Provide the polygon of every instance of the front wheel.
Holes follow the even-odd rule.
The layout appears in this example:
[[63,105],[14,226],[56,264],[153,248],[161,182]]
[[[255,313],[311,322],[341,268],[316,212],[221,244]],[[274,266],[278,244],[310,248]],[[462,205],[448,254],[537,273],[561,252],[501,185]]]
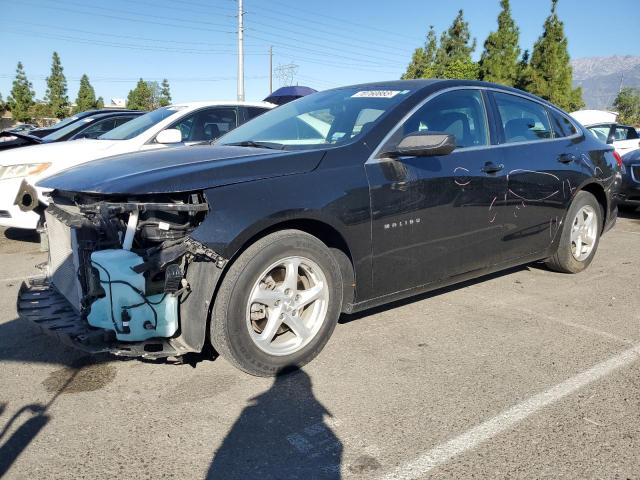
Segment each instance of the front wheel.
[[546,265],[553,270],[565,273],[577,273],[587,268],[593,259],[598,246],[603,223],[603,216],[601,206],[591,193],[584,191],[579,191],[570,207],[566,217],[558,247],[556,253],[545,261]]
[[215,298],[211,328],[211,340],[214,348],[235,366],[248,373],[259,376],[271,376],[288,367],[300,367],[314,358],[326,344],[334,329],[341,311],[342,295],[342,280],[339,266],[329,249],[318,239],[302,231],[286,230],[267,235],[246,249],[230,267]]

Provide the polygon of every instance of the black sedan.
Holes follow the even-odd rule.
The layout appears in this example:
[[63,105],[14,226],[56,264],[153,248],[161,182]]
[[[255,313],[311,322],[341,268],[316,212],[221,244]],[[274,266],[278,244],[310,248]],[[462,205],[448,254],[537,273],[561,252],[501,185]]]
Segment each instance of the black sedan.
[[347,87],[317,93],[272,110],[225,135],[214,144],[136,153],[94,161],[43,180],[41,186],[54,189],[46,216],[51,245],[50,275],[21,286],[19,314],[84,350],[158,358],[202,350],[206,342],[237,367],[254,375],[272,375],[285,368],[304,364],[316,356],[327,342],[342,312],[354,312],[525,263],[542,260],[553,270],[575,274],[590,266],[602,234],[614,224],[617,212],[614,196],[621,169],[611,147],[600,142],[556,106],[518,90],[482,82],[425,80],[388,82]]
[[26,133],[12,133],[16,138],[8,141],[0,142],[0,151],[8,149],[31,145],[56,142],[86,138],[94,139],[146,112],[140,111],[118,111],[114,112],[105,112],[83,117],[75,120],[41,138],[33,135],[33,131]]
[[53,125],[46,127],[35,128],[30,131],[31,135],[42,138],[78,120],[95,115],[104,113],[123,112],[131,112],[132,110],[121,108],[111,108],[109,109],[97,109],[80,112],[61,120]]
[[640,206],[640,148],[624,155],[622,158],[625,167],[622,180],[619,197],[620,206],[630,210],[634,210]]

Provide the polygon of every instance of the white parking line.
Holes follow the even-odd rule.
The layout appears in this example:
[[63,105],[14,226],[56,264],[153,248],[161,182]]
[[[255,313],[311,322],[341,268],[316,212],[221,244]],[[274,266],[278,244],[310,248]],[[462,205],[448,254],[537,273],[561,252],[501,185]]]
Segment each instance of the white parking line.
[[428,451],[416,459],[405,464],[381,478],[386,479],[406,480],[418,478],[455,457],[475,448],[480,444],[499,434],[503,433],[542,409],[559,401],[565,397],[621,368],[629,365],[640,358],[640,343],[615,356],[569,379],[506,410],[487,421],[448,441]]

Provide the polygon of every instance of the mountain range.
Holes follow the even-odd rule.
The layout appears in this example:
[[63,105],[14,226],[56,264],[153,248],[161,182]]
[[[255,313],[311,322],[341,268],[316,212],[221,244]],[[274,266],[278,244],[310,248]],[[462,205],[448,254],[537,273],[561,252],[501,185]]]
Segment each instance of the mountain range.
[[583,92],[583,99],[586,104],[585,108],[600,109],[610,109],[621,87],[629,87],[640,88],[640,56],[611,56],[609,57],[591,57],[572,60],[574,86],[582,86]]

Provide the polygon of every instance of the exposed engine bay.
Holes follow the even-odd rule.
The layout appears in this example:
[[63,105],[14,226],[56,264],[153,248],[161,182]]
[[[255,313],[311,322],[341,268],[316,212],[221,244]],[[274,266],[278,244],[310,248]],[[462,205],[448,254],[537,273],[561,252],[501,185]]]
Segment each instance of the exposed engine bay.
[[189,234],[202,222],[209,209],[203,194],[197,193],[127,197],[54,192],[49,206],[45,213],[50,249],[48,279],[57,291],[63,295],[89,326],[111,332],[119,342],[139,342],[154,338],[175,336],[180,330],[180,304],[190,295],[191,287],[187,279],[187,271],[193,261],[211,262],[220,267],[224,265],[224,260],[204,246],[189,238]]

